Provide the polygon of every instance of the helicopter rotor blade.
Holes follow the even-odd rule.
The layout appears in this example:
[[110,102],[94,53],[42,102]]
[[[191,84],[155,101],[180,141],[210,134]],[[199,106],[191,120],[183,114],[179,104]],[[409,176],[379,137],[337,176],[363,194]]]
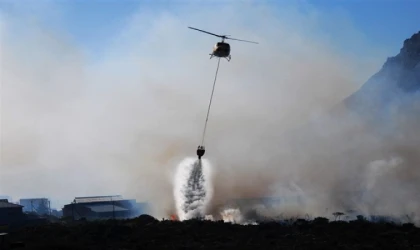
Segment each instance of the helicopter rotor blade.
[[199,29],[191,27],[188,27],[188,28],[199,31],[205,33],[215,36],[222,38],[225,38],[225,36],[223,36],[212,33]]
[[244,40],[233,38],[226,37],[225,39],[235,40],[238,41],[247,42],[251,43],[258,44],[258,42],[248,41],[249,40]]

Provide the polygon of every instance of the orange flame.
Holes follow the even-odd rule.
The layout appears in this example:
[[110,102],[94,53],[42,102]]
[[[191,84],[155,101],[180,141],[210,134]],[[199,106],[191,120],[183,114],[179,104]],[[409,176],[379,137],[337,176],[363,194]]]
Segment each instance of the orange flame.
[[178,219],[178,217],[174,214],[173,213],[170,217],[172,221],[177,221]]

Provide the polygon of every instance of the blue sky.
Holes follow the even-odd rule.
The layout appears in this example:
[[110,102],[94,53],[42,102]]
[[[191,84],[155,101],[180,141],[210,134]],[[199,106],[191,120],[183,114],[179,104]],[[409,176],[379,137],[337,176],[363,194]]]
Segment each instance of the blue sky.
[[346,12],[358,29],[364,33],[369,40],[375,43],[381,43],[392,49],[396,53],[400,49],[403,40],[409,37],[414,33],[420,30],[420,1],[412,0],[344,0],[332,1],[321,0],[317,1],[309,1],[319,8],[327,11],[333,9],[340,9]]
[[[53,0],[33,1],[25,0],[18,3],[9,0],[1,0],[0,5],[5,12],[12,15],[17,12],[26,13],[35,13],[41,9],[44,20],[48,24],[68,33],[79,44],[86,49],[94,53],[100,53],[100,48],[123,27],[127,19],[141,9],[146,8],[157,12],[166,10],[175,13],[179,10],[194,2],[196,7],[205,9],[218,8],[228,1],[194,1],[177,1],[147,0],[142,1],[132,0],[93,0],[89,1],[73,0]],[[281,9],[283,5],[299,2],[304,2],[324,14],[335,13],[341,16],[346,16],[352,23],[357,30],[363,33],[365,39],[369,42],[375,44],[379,43],[390,51],[390,56],[398,52],[404,40],[419,30],[420,16],[420,1],[412,0],[320,0],[295,1],[260,1],[271,4],[275,8]],[[325,21],[325,27],[334,24],[334,20],[328,17]],[[49,18],[59,16],[59,21],[51,22]],[[217,18],[217,12],[214,17]]]

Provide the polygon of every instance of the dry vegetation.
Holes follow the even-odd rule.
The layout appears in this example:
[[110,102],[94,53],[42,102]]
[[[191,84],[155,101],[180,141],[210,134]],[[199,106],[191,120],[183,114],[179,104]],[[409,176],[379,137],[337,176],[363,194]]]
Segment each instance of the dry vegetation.
[[330,222],[324,218],[317,218],[311,221],[301,219],[285,223],[267,222],[257,225],[241,225],[217,222],[194,220],[180,222],[167,220],[159,221],[147,215],[143,215],[134,219],[121,221],[79,222],[66,225],[60,224],[52,224],[22,229],[11,234],[11,241],[21,241],[25,243],[25,249],[156,249],[420,249],[420,229],[411,224],[398,225],[390,223],[374,223],[361,219],[349,222],[339,221]]

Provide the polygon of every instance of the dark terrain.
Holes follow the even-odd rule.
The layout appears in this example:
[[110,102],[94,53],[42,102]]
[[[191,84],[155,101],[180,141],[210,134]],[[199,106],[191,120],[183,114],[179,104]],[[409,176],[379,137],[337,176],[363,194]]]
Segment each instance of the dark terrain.
[[420,229],[411,224],[372,223],[362,219],[349,222],[339,221],[330,222],[324,218],[317,218],[311,221],[301,220],[285,223],[268,222],[258,225],[240,225],[218,222],[194,220],[181,222],[175,221],[158,221],[146,214],[134,219],[121,221],[81,222],[71,225],[52,224],[36,227],[29,227],[10,234],[12,242],[21,241],[25,243],[25,249],[420,249]]

